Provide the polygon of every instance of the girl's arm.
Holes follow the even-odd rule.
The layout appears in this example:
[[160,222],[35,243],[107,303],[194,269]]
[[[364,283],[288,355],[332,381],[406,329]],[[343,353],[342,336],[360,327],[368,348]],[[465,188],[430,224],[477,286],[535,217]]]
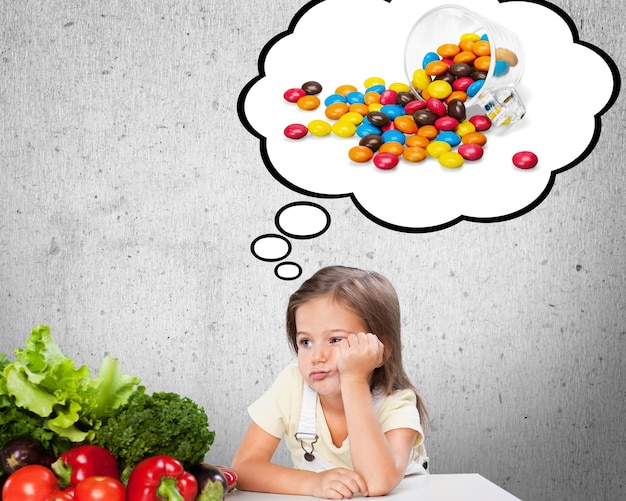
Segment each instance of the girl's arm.
[[411,451],[417,435],[416,430],[401,428],[383,432],[373,405],[370,391],[369,376],[374,369],[382,364],[383,345],[374,334],[351,335],[342,343],[340,367],[341,391],[348,430],[353,468],[366,480],[369,496],[385,495],[398,485],[404,475],[411,456]]
[[320,473],[311,472],[282,466],[271,463],[271,459],[281,440],[266,432],[253,422],[243,439],[233,460],[232,469],[238,474],[237,487],[242,490],[287,494],[306,495],[331,499],[352,498],[358,491],[367,496],[367,486],[360,475],[350,470],[339,468]]

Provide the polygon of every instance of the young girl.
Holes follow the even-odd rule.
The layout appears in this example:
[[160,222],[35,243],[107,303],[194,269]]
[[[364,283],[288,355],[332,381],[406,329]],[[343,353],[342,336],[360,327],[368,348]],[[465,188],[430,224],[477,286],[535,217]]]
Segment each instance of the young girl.
[[[288,340],[297,357],[297,363],[284,369],[269,390],[248,408],[252,422],[234,458],[232,468],[238,473],[238,488],[242,490],[303,495],[335,499],[350,498],[359,493],[364,496],[385,495],[395,488],[404,476],[411,473],[427,473],[427,458],[424,454],[422,421],[426,420],[426,411],[422,400],[406,375],[402,365],[400,329],[401,325],[399,302],[394,288],[386,278],[377,273],[341,266],[332,266],[320,270],[309,279],[290,297],[286,318]],[[292,457],[294,468],[284,467],[270,462],[283,436]]]

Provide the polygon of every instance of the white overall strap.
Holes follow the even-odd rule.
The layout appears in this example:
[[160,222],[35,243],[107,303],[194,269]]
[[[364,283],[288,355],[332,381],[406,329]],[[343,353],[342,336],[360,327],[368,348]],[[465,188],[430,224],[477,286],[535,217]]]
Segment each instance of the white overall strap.
[[298,427],[295,437],[300,443],[304,451],[304,458],[309,462],[313,461],[314,457],[313,453],[314,449],[314,445],[318,439],[316,431],[316,415],[317,393],[304,382],[303,385],[303,394]]

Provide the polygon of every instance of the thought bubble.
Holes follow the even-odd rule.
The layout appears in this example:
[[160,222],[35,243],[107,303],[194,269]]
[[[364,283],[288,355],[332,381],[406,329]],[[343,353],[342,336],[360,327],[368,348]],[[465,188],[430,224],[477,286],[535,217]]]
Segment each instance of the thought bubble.
[[[620,79],[616,65],[601,49],[579,40],[574,24],[566,14],[554,6],[522,1],[475,0],[470,9],[513,31],[523,43],[525,67],[523,75],[516,88],[526,107],[525,118],[511,126],[493,127],[485,133],[488,141],[481,160],[465,162],[461,168],[447,169],[431,157],[419,163],[400,162],[394,169],[382,170],[370,163],[356,163],[348,158],[348,150],[357,144],[361,137],[317,136],[310,134],[298,140],[287,138],[283,130],[290,124],[326,120],[324,99],[342,85],[351,84],[363,92],[365,80],[376,75],[387,83],[409,83],[404,55],[408,37],[417,20],[430,9],[447,3],[435,0],[427,3],[412,0],[325,0],[309,2],[297,13],[287,30],[269,41],[259,57],[260,74],[241,91],[238,104],[239,117],[249,131],[260,139],[262,158],[270,173],[285,186],[304,195],[327,198],[348,197],[365,216],[384,227],[404,232],[427,232],[445,228],[464,220],[479,222],[501,221],[522,215],[539,205],[549,193],[557,175],[581,162],[594,148],[600,134],[600,117],[614,102],[619,91]],[[284,98],[285,91],[313,80],[322,84],[321,107],[306,112]],[[522,170],[513,165],[512,156],[519,151],[533,151],[540,160],[535,168]]]
[[[287,204],[277,211],[275,218],[276,228],[283,234],[268,233],[255,238],[251,244],[251,252],[259,260],[270,262],[281,261],[291,254],[292,248],[291,242],[287,237],[295,239],[309,239],[318,237],[328,230],[331,221],[330,215],[326,209],[319,205],[305,201],[300,201]],[[302,268],[298,263],[291,261],[284,261],[275,266],[274,272],[277,277],[284,280],[293,280],[299,278],[302,272]]]

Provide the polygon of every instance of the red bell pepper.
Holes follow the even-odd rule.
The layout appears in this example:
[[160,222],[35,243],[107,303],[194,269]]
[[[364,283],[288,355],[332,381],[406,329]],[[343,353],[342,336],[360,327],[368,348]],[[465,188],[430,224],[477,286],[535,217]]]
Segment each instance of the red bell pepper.
[[191,473],[187,472],[179,461],[169,456],[161,455],[145,459],[136,465],[129,476],[126,492],[127,501],[195,501],[198,489],[197,481]]
[[117,460],[107,449],[97,445],[86,444],[74,447],[63,453],[59,457],[52,465],[52,468],[59,478],[62,487],[71,486],[75,486],[82,480],[88,477],[95,476],[105,476],[119,479],[119,472]]

